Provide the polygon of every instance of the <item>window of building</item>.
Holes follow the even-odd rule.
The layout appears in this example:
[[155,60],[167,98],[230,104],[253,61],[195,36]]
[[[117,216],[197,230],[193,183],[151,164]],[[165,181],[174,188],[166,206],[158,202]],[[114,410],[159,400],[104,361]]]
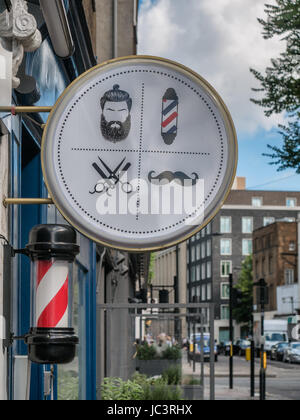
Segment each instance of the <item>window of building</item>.
[[204,262],[201,266],[201,278],[203,281],[206,277],[206,265]]
[[230,297],[230,292],[229,283],[221,283],[220,288],[221,286],[221,299],[229,299]]
[[221,216],[220,219],[220,232],[223,233],[231,233],[232,228],[231,225],[231,217],[229,216]]
[[296,207],[297,205],[297,199],[295,198],[288,198],[290,197],[286,198],[286,206],[289,207]]
[[284,270],[285,280],[285,284],[287,285],[294,284],[294,269],[289,268]]
[[229,276],[229,275],[232,271],[232,261],[221,261],[221,277],[225,277]]
[[206,257],[206,246],[205,242],[202,242],[201,245],[201,257],[204,258]]
[[207,284],[207,291],[206,289],[207,293],[207,300],[211,300],[211,284],[209,284],[211,283]]
[[221,320],[229,320],[229,305],[221,305],[220,310],[220,314]]
[[211,261],[208,261],[206,266],[206,270],[207,278],[211,278]]
[[202,285],[202,292],[201,290],[202,294],[202,301],[205,301],[206,299],[206,285]]
[[202,266],[198,265],[196,267],[196,281],[200,281],[201,279],[201,267]]
[[194,282],[195,280],[195,273],[196,271],[194,266],[192,267],[191,268],[191,282]]
[[252,197],[252,206],[255,207],[261,207],[263,203],[263,201],[262,197]]
[[275,222],[275,218],[273,217],[264,217],[263,220],[263,225],[266,226]]
[[223,255],[231,255],[232,253],[232,244],[231,239],[223,239],[223,237],[220,241],[220,254]]
[[208,240],[206,243],[206,253],[207,257],[211,256],[211,240]]
[[259,270],[259,260],[256,260],[255,263],[256,279],[258,279],[260,275]]
[[196,251],[196,258],[197,260],[201,259],[201,251],[200,244],[197,244]]
[[253,231],[253,217],[242,217],[242,233],[252,233]]
[[206,234],[209,235],[211,234],[211,223],[209,223],[206,227]]
[[201,236],[202,238],[205,237],[205,228],[204,228],[199,232],[201,232]]
[[281,221],[293,223],[291,222],[295,222],[295,218],[293,217],[283,217],[285,218],[281,219]]
[[243,239],[242,242],[242,254],[245,256],[251,255],[252,253],[252,239]]
[[296,249],[296,243],[294,241],[290,241],[289,244],[289,251],[295,251]]
[[262,257],[262,275],[265,276],[266,275],[265,264],[265,257]]
[[194,262],[195,260],[195,246],[191,247],[191,262]]
[[269,269],[269,274],[272,274],[273,272],[273,256],[269,256],[269,263],[268,261]]

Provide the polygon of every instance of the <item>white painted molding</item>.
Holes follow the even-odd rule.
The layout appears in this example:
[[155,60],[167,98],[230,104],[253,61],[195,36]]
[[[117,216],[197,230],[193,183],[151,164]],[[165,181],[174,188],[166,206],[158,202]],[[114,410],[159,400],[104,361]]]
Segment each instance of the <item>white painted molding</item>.
[[29,13],[27,3],[25,0],[12,0],[12,8],[10,12],[6,11],[0,14],[0,40],[4,48],[5,48],[13,52],[12,73],[12,87],[17,88],[21,81],[16,77],[19,67],[22,62],[24,56],[24,52],[33,52],[40,47],[42,40],[41,34],[37,28],[37,24],[34,16]]

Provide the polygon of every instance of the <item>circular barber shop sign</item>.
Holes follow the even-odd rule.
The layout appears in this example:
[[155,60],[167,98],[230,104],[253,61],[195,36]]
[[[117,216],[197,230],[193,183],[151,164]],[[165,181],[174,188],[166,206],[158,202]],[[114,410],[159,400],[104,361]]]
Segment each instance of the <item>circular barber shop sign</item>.
[[79,231],[96,242],[112,247],[132,251],[154,250],[174,245],[196,233],[210,221],[221,207],[233,183],[237,161],[237,143],[233,122],[227,109],[218,94],[203,78],[184,66],[164,59],[145,56],[132,56],[110,61],[93,68],[74,81],[59,98],[50,115],[44,132],[42,148],[42,162],[44,177],[49,192],[55,204],[65,218]]

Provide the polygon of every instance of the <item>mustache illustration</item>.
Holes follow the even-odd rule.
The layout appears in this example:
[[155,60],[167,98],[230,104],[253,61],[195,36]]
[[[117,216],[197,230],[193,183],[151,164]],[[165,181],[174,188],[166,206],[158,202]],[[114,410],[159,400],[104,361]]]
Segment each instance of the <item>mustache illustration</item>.
[[169,171],[165,171],[160,174],[156,176],[153,176],[154,173],[155,175],[155,171],[151,171],[148,175],[148,179],[151,184],[152,182],[156,180],[160,182],[160,181],[165,180],[170,183],[173,181],[183,186],[185,186],[185,181],[188,180],[192,180],[192,185],[196,184],[199,178],[198,174],[193,172],[191,177],[190,177],[183,172],[179,171],[173,172]]

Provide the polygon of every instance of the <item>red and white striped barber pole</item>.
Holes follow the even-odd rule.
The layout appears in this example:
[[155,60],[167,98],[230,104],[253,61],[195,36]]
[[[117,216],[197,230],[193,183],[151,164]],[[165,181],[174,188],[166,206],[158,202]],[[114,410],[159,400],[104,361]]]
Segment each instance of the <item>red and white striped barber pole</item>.
[[168,88],[164,95],[162,99],[162,115],[161,130],[161,134],[165,144],[170,145],[173,143],[177,135],[178,125],[178,106],[179,102],[177,94],[173,88]]
[[71,299],[72,289],[71,284],[73,263],[80,249],[76,237],[76,232],[71,226],[65,225],[37,225],[30,231],[28,244],[26,245],[27,253],[31,260],[31,328],[25,338],[25,342],[28,346],[28,356],[30,361],[40,364],[62,364],[71,362],[75,356],[78,339],[72,326],[72,316]]
[[37,260],[36,297],[36,306],[35,310],[36,316],[36,326],[40,328],[68,328],[68,278],[69,266],[68,262],[54,259],[49,260]]

